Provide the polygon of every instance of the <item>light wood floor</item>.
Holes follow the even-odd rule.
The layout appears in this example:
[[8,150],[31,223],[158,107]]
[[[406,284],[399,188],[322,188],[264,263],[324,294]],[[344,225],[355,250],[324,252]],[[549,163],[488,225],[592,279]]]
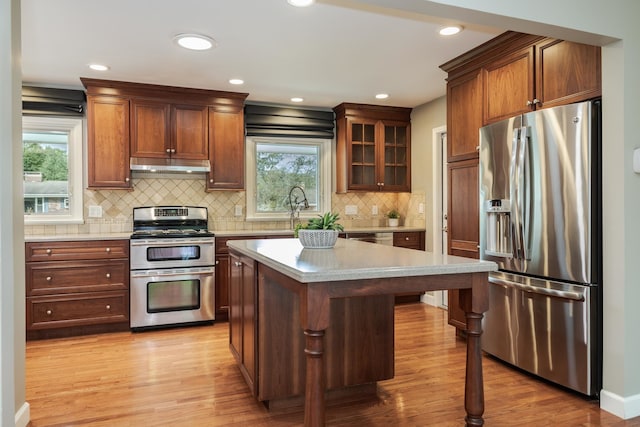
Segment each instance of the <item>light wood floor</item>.
[[[303,419],[301,409],[270,412],[251,396],[228,349],[228,324],[221,322],[213,325],[135,333],[116,333],[75,338],[28,342],[26,353],[26,396],[31,408],[31,426],[277,426],[298,426]],[[446,312],[423,304],[407,304],[396,308],[396,378],[379,383],[377,397],[365,401],[328,405],[327,426],[463,426],[464,414],[463,402],[465,343],[455,337],[454,329],[446,325]],[[489,357],[483,359],[485,386],[485,426],[640,426],[640,418],[623,421],[599,409],[598,403],[550,385],[506,366]]]

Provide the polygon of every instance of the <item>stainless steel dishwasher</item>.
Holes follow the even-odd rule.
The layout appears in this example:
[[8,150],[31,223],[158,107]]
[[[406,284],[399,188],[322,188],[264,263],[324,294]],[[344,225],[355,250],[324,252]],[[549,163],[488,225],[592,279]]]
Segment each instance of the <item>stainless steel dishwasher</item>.
[[393,246],[393,232],[373,232],[369,233],[361,232],[354,233],[346,233],[345,238],[352,240],[356,240],[374,243],[386,245]]

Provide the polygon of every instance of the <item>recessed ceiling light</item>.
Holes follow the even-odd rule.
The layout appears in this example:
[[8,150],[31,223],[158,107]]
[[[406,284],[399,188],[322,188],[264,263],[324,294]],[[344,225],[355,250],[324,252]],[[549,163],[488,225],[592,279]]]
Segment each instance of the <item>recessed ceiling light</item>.
[[441,29],[439,32],[440,35],[447,36],[458,34],[460,31],[461,33],[462,27],[460,26],[449,26]]
[[174,40],[182,47],[192,50],[207,50],[213,48],[216,44],[215,40],[207,36],[196,34],[179,34],[174,37]]
[[300,7],[307,7],[311,5],[316,1],[314,0],[287,0],[288,3],[293,6]]
[[106,71],[110,68],[108,66],[100,64],[92,63],[94,64],[89,64],[89,68],[96,71]]
[[303,98],[299,97],[292,97],[290,100],[293,102],[298,103],[303,102],[304,100]]
[[235,85],[240,85],[244,84],[244,80],[235,78],[229,80],[229,83]]
[[378,93],[380,94],[376,94],[375,97],[377,99],[386,99],[390,96],[388,94],[384,93]]

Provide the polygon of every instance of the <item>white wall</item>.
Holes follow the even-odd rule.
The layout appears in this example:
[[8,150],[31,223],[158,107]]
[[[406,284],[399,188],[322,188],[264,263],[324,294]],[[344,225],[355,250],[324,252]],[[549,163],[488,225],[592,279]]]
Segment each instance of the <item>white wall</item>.
[[467,22],[555,37],[603,46],[603,138],[604,248],[603,389],[601,407],[623,418],[628,418],[640,415],[640,364],[637,356],[640,352],[640,310],[636,310],[640,297],[640,220],[640,176],[632,171],[632,151],[640,146],[636,123],[640,114],[638,101],[640,94],[640,27],[636,22],[640,12],[640,3],[636,0],[619,0],[613,3],[594,0],[573,1],[539,0],[535,2],[492,0],[441,0],[437,1],[415,0],[362,0],[363,3],[451,18],[464,18]]
[[24,269],[23,226],[22,209],[20,202],[22,197],[21,168],[22,161],[21,144],[21,103],[20,99],[21,85],[20,58],[20,0],[0,0],[0,140],[2,155],[0,159],[0,364],[0,426],[25,425],[28,420],[28,407],[25,403],[25,368]]

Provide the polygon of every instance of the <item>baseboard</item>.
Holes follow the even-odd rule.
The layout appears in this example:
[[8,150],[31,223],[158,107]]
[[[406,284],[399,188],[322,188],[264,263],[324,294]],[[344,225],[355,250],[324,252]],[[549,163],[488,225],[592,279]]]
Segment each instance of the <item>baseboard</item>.
[[15,427],[25,427],[29,424],[30,420],[30,405],[26,401],[21,407],[15,414]]
[[600,408],[622,419],[629,419],[640,416],[640,394],[628,397],[623,397],[611,392],[604,390],[602,390],[600,394]]
[[420,301],[423,303],[433,306],[438,307],[438,301],[436,301],[436,294],[435,296],[433,292],[426,292],[420,296]]

